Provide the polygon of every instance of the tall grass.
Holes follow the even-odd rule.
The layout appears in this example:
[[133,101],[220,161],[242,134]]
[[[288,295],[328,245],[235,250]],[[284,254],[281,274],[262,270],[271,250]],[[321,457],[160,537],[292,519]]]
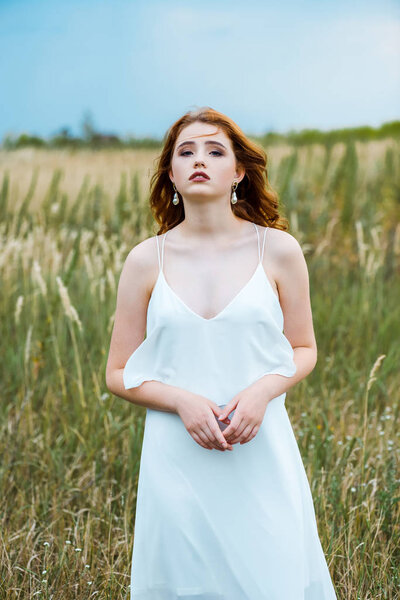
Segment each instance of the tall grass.
[[[135,244],[158,231],[147,206],[149,174],[153,168],[154,152],[77,153],[20,150],[0,153],[0,268],[2,291],[0,299],[2,359],[0,363],[2,387],[0,434],[0,591],[0,598],[111,599],[128,598],[136,494],[145,409],[111,396],[105,387],[105,368],[114,314],[117,282],[126,255]],[[382,142],[271,148],[269,175],[291,225],[290,231],[301,243],[309,268],[313,316],[319,352],[315,371],[288,392],[286,404],[311,485],[319,532],[339,599],[396,599],[399,593],[399,499],[398,442],[400,338],[399,310],[400,200],[400,164],[398,143],[388,139]]]

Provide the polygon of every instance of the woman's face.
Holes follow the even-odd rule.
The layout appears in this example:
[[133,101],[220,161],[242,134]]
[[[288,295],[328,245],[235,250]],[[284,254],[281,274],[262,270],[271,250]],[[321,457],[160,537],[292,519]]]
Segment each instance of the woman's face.
[[[169,174],[179,193],[185,198],[204,196],[209,197],[217,197],[226,196],[230,199],[232,182],[234,181],[240,182],[245,174],[244,169],[236,166],[236,160],[231,141],[224,131],[215,125],[201,122],[194,122],[183,129],[177,138],[174,149]],[[203,171],[210,179],[189,179],[197,171]]]

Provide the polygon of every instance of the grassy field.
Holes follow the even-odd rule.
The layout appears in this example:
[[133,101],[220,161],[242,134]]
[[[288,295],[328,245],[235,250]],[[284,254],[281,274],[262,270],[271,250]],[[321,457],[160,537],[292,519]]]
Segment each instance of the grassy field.
[[[128,599],[136,494],[145,410],[109,394],[105,385],[105,367],[113,322],[118,279],[125,258],[132,246],[159,230],[147,206],[149,181],[158,151],[50,151],[25,149],[0,153],[0,270],[2,293],[0,299],[2,401],[0,405],[0,599]],[[400,142],[389,138],[383,141],[300,147],[281,146],[268,149],[270,182],[280,195],[283,212],[289,219],[291,232],[301,244],[309,267],[314,326],[319,350],[317,366],[310,375],[287,393],[286,404],[311,486],[320,536],[339,600],[396,599],[400,593],[399,558],[399,458],[400,342],[399,300],[400,296]]]

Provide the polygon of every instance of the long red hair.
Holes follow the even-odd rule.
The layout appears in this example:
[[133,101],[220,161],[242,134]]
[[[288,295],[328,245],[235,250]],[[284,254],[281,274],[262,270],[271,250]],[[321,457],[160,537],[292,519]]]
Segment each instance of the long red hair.
[[186,113],[171,126],[165,135],[162,152],[157,161],[157,168],[151,178],[149,203],[152,214],[160,226],[158,234],[162,234],[183,221],[185,217],[182,199],[179,193],[180,202],[177,206],[172,203],[174,192],[172,184],[168,174],[171,166],[172,157],[176,141],[183,128],[195,122],[200,122],[212,124],[221,128],[230,139],[232,144],[237,163],[241,164],[245,169],[246,174],[236,189],[237,203],[231,206],[234,214],[238,217],[260,225],[285,230],[289,229],[287,219],[279,215],[279,204],[277,192],[273,190],[268,180],[267,165],[267,155],[263,148],[249,140],[233,120],[221,113],[209,107],[203,107]]

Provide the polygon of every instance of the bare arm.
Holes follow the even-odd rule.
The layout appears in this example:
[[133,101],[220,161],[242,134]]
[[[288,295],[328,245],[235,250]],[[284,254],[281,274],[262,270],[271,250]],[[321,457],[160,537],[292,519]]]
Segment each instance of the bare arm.
[[131,250],[127,257],[121,272],[118,288],[115,317],[106,369],[106,386],[114,394],[134,404],[166,412],[176,412],[178,398],[188,393],[180,388],[156,381],[146,381],[134,388],[125,389],[123,381],[123,371],[128,358],[137,348],[143,342],[146,330],[147,310],[151,292],[156,276],[156,265],[154,260],[155,244],[155,239],[150,238],[140,243]]
[[255,382],[251,387],[255,388],[270,399],[275,398],[306,377],[313,369],[317,361],[317,348],[313,326],[309,287],[309,279],[307,265],[300,244],[291,234],[277,230],[269,230],[266,235],[272,234],[268,240],[269,242],[268,248],[275,280],[277,284],[279,295],[279,299],[284,317],[284,333],[294,349],[293,359],[296,365],[296,373],[290,377],[279,375],[266,375]]

